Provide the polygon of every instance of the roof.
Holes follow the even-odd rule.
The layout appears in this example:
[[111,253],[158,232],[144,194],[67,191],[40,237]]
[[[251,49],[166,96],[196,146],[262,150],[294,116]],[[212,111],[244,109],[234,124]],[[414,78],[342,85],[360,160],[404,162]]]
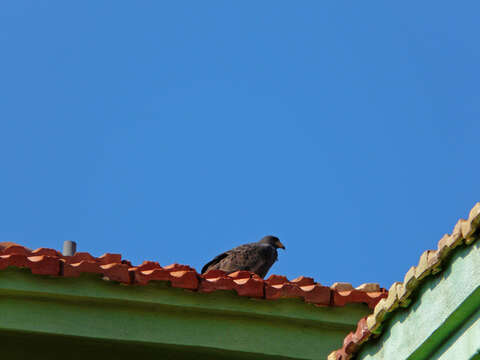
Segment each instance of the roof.
[[169,282],[171,286],[201,293],[208,293],[220,290],[233,290],[240,296],[272,300],[283,298],[302,298],[305,302],[320,306],[342,306],[352,303],[366,303],[372,310],[381,299],[386,298],[388,292],[377,284],[364,284],[356,288],[348,283],[336,283],[331,286],[324,286],[316,282],[312,278],[302,276],[289,281],[285,276],[272,275],[266,280],[262,279],[255,274],[247,271],[239,271],[230,274],[217,270],[212,270],[205,274],[198,274],[194,268],[187,265],[174,264],[162,267],[158,262],[146,261],[137,266],[133,266],[130,261],[122,259],[122,255],[108,253],[96,258],[87,252],[78,252],[73,256],[64,256],[54,249],[40,248],[33,251],[23,246],[8,242],[0,243],[0,271],[10,266],[30,269],[32,274],[45,275],[57,277],[77,277],[85,273],[99,274],[99,278],[131,286],[138,285],[145,285],[152,281],[164,281]]
[[451,234],[445,234],[438,242],[436,250],[427,250],[421,255],[417,265],[410,268],[405,275],[403,282],[395,282],[389,289],[388,297],[379,301],[375,307],[373,314],[363,318],[359,321],[355,332],[351,332],[345,337],[342,348],[332,352],[328,357],[328,360],[347,360],[352,358],[361,348],[366,343],[379,336],[382,332],[384,326],[394,313],[400,309],[408,307],[412,302],[413,298],[412,294],[423,284],[425,280],[434,275],[441,272],[443,267],[447,265],[452,256],[461,249],[468,247],[480,238],[480,201],[471,210],[467,220],[461,219],[457,222]]

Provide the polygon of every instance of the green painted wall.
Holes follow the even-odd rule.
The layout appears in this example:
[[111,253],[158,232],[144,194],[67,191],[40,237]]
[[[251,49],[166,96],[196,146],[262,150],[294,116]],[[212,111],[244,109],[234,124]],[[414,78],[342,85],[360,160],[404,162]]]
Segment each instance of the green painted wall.
[[[305,303],[299,299],[268,301],[237,296],[234,292],[219,291],[209,294],[200,294],[186,290],[172,288],[162,281],[143,286],[125,286],[117,283],[99,280],[96,275],[85,275],[78,278],[58,278],[31,275],[28,270],[12,269],[0,271],[0,336],[8,346],[2,348],[5,354],[10,353],[12,358],[22,358],[20,352],[38,348],[41,358],[51,358],[51,351],[74,349],[74,356],[81,358],[133,358],[159,356],[163,358],[240,358],[244,359],[269,358],[313,359],[326,358],[330,351],[341,344],[345,335],[355,327],[357,321],[369,311],[366,305],[356,304],[341,308],[319,307]],[[30,348],[19,346],[26,343],[32,343]]]
[[479,358],[477,354],[480,354],[480,306],[475,314],[457,330],[446,341],[432,356],[432,360],[461,359],[470,359]]
[[402,359],[417,360],[429,359],[454,360],[472,359],[480,350],[480,322],[479,318],[480,300],[480,241],[474,244],[457,250],[445,269],[435,276],[428,278],[414,297],[412,303],[408,308],[398,310],[387,323],[379,339],[367,343],[361,350],[356,358],[364,360]]

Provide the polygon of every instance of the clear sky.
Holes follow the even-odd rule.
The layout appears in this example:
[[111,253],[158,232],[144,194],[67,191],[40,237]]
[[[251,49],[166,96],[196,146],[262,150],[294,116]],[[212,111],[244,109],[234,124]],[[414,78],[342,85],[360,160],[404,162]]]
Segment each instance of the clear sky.
[[278,235],[287,248],[270,272],[293,278],[301,275],[310,276],[326,286],[341,280],[355,284],[378,281],[384,288],[401,279],[425,249],[435,248],[438,241],[479,200],[480,62],[478,1],[425,1],[417,2],[259,1],[254,2],[200,1],[165,2],[155,1],[18,1],[0,3],[0,241],[13,241],[32,248],[49,247],[60,249],[65,239],[78,241],[78,249],[98,256],[106,252],[120,253],[135,263],[153,259],[163,265],[175,262],[188,264],[198,269],[215,255],[243,243],[255,241],[268,234]]

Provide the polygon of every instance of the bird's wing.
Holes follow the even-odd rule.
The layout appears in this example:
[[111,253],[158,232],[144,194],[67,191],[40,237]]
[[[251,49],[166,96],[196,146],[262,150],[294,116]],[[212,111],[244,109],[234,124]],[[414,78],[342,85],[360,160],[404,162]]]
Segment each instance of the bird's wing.
[[242,270],[247,270],[251,264],[246,263],[248,259],[252,260],[252,256],[248,256],[254,249],[255,244],[254,243],[250,244],[245,244],[232,249],[225,252],[217,256],[203,267],[201,271],[202,274],[209,270],[209,268],[214,269],[219,269],[227,272],[231,271]]
[[202,274],[206,272],[210,266],[216,265],[217,264],[222,260],[228,256],[228,252],[225,252],[217,256],[212,260],[203,266],[202,270],[201,271]]
[[260,245],[256,243],[252,243],[239,246],[220,255],[205,265],[201,272],[216,269],[222,270],[228,273],[240,270],[246,270],[256,273],[262,277],[265,275],[276,260],[277,256],[276,251],[273,247],[269,246]]

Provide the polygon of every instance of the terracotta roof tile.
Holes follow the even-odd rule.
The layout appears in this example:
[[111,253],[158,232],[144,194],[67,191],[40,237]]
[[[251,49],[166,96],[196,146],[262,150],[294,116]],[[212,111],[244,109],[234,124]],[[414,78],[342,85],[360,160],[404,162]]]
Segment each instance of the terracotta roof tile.
[[288,279],[284,276],[272,274],[269,278],[265,280],[265,283],[272,286],[275,285],[283,284],[288,282]]
[[29,268],[33,274],[49,275],[53,275],[58,276],[60,272],[60,260],[57,258],[44,255],[34,256],[30,256],[22,254],[10,254],[0,253],[0,270],[4,269],[11,266],[25,268]]
[[383,322],[390,317],[392,313],[401,307],[408,307],[411,301],[410,296],[414,290],[420,286],[423,280],[429,276],[441,271],[442,263],[456,248],[462,244],[469,245],[480,238],[480,201],[472,209],[467,220],[461,219],[457,222],[451,234],[444,235],[438,242],[436,250],[427,250],[421,255],[417,266],[412,266],[405,275],[403,282],[396,282],[390,287],[387,297],[379,300],[374,309],[373,314],[363,318],[359,321],[355,335],[351,333],[346,337],[342,348],[333,352],[328,356],[328,360],[347,360],[352,358],[364,342],[381,333]]
[[97,261],[101,263],[102,264],[121,263],[122,259],[122,258],[121,254],[115,254],[107,253],[97,258]]
[[268,299],[291,298],[296,297],[304,299],[304,301],[315,304],[327,306],[331,304],[331,291],[329,287],[323,286],[312,281],[308,281],[305,285],[299,285],[299,282],[291,282],[286,279],[282,282],[278,282],[281,278],[273,275],[266,281],[265,288],[265,298]]
[[10,255],[8,254],[15,255],[31,255],[31,251],[28,249],[22,246],[15,244],[14,245],[7,247],[0,252],[4,255]]
[[92,273],[99,274],[107,278],[107,279],[124,283],[130,283],[130,278],[127,265],[120,263],[116,263],[102,264],[102,262],[81,260],[80,262],[74,263],[65,263],[63,270],[63,277],[77,277],[84,273]]
[[62,257],[61,253],[53,249],[45,248],[41,248],[31,251],[31,254],[34,255],[45,255],[53,257]]
[[61,257],[65,260],[66,264],[71,264],[78,263],[82,261],[98,262],[97,261],[97,259],[88,253],[84,252],[78,252],[73,255],[74,256]]
[[366,283],[357,287],[356,289],[368,292],[378,292],[380,291],[380,287],[379,284],[375,283]]
[[164,281],[169,282],[171,286],[205,293],[221,290],[235,291],[238,295],[243,296],[273,300],[283,298],[301,298],[306,302],[321,306],[343,306],[350,303],[364,303],[373,308],[379,300],[387,296],[387,290],[379,288],[378,284],[363,284],[355,290],[351,284],[345,283],[336,283],[330,287],[324,286],[315,282],[313,278],[301,276],[290,281],[285,276],[271,275],[267,280],[261,279],[258,275],[245,271],[238,271],[230,274],[217,270],[213,270],[203,275],[199,274],[190,266],[178,264],[173,264],[162,267],[158,262],[146,261],[137,266],[132,266],[128,260],[122,259],[121,255],[108,253],[96,258],[87,252],[78,252],[72,256],[64,256],[56,250],[41,248],[33,251],[17,244],[9,243],[0,243],[0,271],[10,266],[28,268],[35,274],[69,277],[77,277],[83,274],[96,274],[103,279],[133,285],[145,285],[152,281]]
[[238,271],[228,275],[224,272],[219,270],[211,270],[200,277],[201,279],[199,289],[200,292],[204,292],[206,293],[218,290],[235,290],[238,295],[260,298],[264,298],[264,287],[263,280],[255,274],[245,271]]
[[333,290],[333,301],[336,306],[343,306],[349,303],[367,303],[372,310],[378,302],[383,298],[387,296],[387,292],[384,288],[378,291],[373,291],[369,292],[356,289],[344,291]]
[[341,292],[350,291],[354,289],[352,285],[350,283],[340,282],[335,282],[331,287],[332,290],[335,290]]
[[301,276],[290,281],[290,282],[299,286],[303,286],[316,284],[315,283],[313,279],[313,278]]
[[197,290],[199,282],[196,272],[191,270],[180,270],[178,271],[172,271],[169,273],[170,277],[171,286],[175,287],[193,290]]
[[14,245],[18,245],[18,244],[11,242],[0,242],[0,250],[7,248]]

